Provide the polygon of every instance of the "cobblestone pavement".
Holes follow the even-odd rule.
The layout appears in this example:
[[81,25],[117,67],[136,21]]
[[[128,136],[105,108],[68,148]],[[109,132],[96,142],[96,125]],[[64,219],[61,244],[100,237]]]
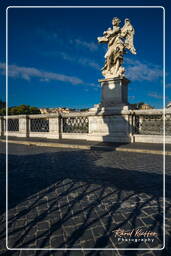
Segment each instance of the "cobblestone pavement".
[[[59,251],[13,250],[5,250],[5,174],[2,175],[3,201],[1,216],[2,220],[0,238],[1,255],[42,255],[50,256],[54,255],[91,256],[126,255],[130,256],[139,255],[169,255],[169,234],[171,230],[169,223],[171,219],[170,205],[171,192],[167,188],[166,207],[166,250],[149,250],[149,248],[161,248],[163,243],[163,222],[162,181],[163,157],[159,155],[153,155],[133,153],[104,151],[85,151],[69,149],[49,148],[9,144],[9,156],[8,195],[9,199],[8,224],[8,248],[15,248],[93,248],[147,248],[147,251],[127,250],[104,251],[82,250],[77,251],[65,250]],[[124,241],[116,232],[120,229],[127,232],[133,230],[151,231],[157,233],[145,240],[135,234],[131,236],[139,240]],[[166,157],[166,188],[171,187],[171,157]],[[5,146],[1,143],[1,160],[4,165],[2,171],[5,167]]]

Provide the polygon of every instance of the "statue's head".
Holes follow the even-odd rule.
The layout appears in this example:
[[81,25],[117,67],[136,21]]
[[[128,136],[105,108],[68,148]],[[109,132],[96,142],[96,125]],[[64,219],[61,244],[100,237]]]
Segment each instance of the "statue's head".
[[120,23],[121,22],[119,18],[115,17],[112,19],[112,23],[114,26],[118,26]]
[[125,21],[125,23],[130,23],[130,19],[126,18]]

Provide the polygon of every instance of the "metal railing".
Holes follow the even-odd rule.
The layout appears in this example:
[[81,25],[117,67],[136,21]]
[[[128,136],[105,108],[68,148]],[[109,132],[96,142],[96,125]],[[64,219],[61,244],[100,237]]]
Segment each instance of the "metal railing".
[[33,118],[29,119],[30,123],[30,131],[33,132],[49,132],[49,119],[47,118],[36,118],[32,119]]
[[63,117],[62,120],[62,129],[63,127],[62,131],[65,133],[88,133],[89,128],[88,123],[89,123],[88,121],[88,117],[84,116],[77,116],[73,117]]
[[166,113],[164,116],[163,111],[159,111],[153,110],[155,111],[150,110],[152,111],[135,111],[132,118],[133,118],[133,134],[154,135],[163,135],[164,131],[164,118],[165,120],[165,134],[169,136],[170,134],[171,136],[171,113]]
[[10,132],[18,132],[19,130],[19,118],[17,119],[18,118],[11,119],[13,118],[7,118],[9,119],[5,119],[4,122],[4,130],[6,130],[6,129]]
[[165,117],[165,134],[169,136],[170,134],[171,136],[171,114],[166,114]]
[[[7,130],[9,133],[12,132],[20,133],[20,130],[24,128],[22,128],[24,120],[28,119],[27,120],[27,122],[23,125],[26,125],[28,134],[30,136],[35,133],[38,134],[49,133],[56,130],[56,132],[65,133],[82,133],[87,134],[89,130],[89,119],[87,114],[86,113],[74,112],[75,113],[55,114],[44,114],[30,115],[26,115],[10,116],[10,118],[1,117],[2,130],[6,132],[6,122],[8,119],[8,123]],[[54,124],[58,125],[58,127],[54,127]],[[52,120],[53,118],[53,122],[49,122]]]

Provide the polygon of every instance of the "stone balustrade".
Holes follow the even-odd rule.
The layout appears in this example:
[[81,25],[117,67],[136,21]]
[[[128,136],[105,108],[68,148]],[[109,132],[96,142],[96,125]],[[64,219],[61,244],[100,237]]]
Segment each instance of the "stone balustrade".
[[58,139],[81,139],[99,141],[128,142],[139,142],[162,143],[164,140],[164,133],[166,143],[171,143],[171,110],[166,109],[164,114],[162,109],[140,110],[124,110],[120,111],[116,110],[111,112],[101,109],[100,111],[92,112],[94,111],[48,114],[22,115],[0,116],[0,135],[2,136],[31,137],[51,138]]

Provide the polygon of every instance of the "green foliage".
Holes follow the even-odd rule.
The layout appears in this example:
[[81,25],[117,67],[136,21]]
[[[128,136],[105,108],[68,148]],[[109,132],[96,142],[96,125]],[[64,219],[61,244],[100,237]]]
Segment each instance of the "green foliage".
[[39,108],[31,106],[30,107],[30,114],[41,114],[40,110],[39,109]]
[[130,105],[132,109],[140,109],[143,104],[144,106],[144,102],[138,102],[140,103],[128,104]]
[[6,108],[0,108],[0,116],[5,116],[6,114]]
[[[137,110],[143,109],[143,106],[146,105],[144,102],[138,102],[140,103],[129,104],[132,109]],[[150,107],[149,108],[153,109],[155,107],[150,106],[152,105],[146,104]]]
[[5,110],[6,106],[6,102],[5,102],[1,100],[0,101],[0,109],[4,108]]
[[88,108],[82,108],[84,109],[80,109],[80,112],[88,111],[90,109]]
[[[21,104],[23,105],[11,107],[8,108],[8,115],[17,115],[26,114],[24,115],[29,114],[39,114],[41,113],[39,109],[40,108],[34,107],[27,105]],[[3,116],[1,115],[6,115],[6,110],[5,108],[1,108],[0,111],[0,115]]]

